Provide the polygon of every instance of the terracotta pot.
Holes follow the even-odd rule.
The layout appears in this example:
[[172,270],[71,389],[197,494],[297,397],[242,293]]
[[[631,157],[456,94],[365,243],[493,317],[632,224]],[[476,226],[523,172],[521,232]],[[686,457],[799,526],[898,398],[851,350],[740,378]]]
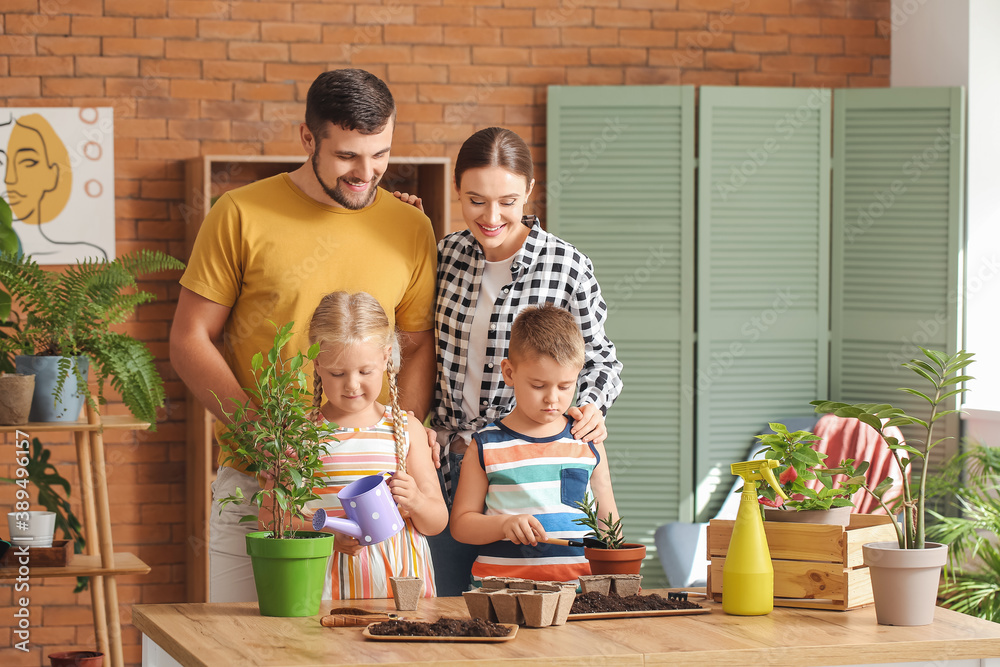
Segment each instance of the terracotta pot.
[[947,562],[948,545],[928,542],[924,549],[900,549],[897,542],[875,542],[863,545],[864,561],[870,572],[878,624],[889,625],[910,626],[927,625],[933,622],[938,588],[942,566]]
[[793,523],[806,523],[815,524],[849,526],[853,507],[848,506],[832,508],[827,510],[801,510],[797,511],[765,508],[764,516],[766,521]]
[[639,544],[625,543],[621,549],[600,549],[585,547],[584,554],[590,564],[592,574],[639,574],[642,562],[646,552],[646,546]]
[[35,384],[35,375],[30,375],[0,374],[0,425],[22,425],[27,423],[29,416]]
[[104,654],[96,651],[70,651],[51,654],[48,657],[50,661],[51,667],[102,667]]

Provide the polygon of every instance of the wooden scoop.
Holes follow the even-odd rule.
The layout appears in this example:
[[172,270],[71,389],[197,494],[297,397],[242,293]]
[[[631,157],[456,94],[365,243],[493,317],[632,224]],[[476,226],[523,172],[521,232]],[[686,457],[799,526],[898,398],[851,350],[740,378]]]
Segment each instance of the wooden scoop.
[[331,613],[322,617],[320,620],[322,627],[341,627],[366,626],[372,623],[377,622],[391,620],[400,620],[399,616],[392,612],[373,612],[352,608],[336,608],[331,610]]

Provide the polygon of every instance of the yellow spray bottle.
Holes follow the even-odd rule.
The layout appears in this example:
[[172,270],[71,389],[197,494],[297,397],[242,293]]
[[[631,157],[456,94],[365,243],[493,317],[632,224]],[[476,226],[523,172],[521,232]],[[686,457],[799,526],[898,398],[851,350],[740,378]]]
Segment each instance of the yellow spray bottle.
[[731,473],[744,479],[741,501],[723,568],[723,610],[727,613],[737,615],[763,615],[773,611],[773,569],[758,501],[757,481],[766,481],[783,499],[787,498],[774,476],[773,469],[779,465],[778,461],[764,459],[731,464]]

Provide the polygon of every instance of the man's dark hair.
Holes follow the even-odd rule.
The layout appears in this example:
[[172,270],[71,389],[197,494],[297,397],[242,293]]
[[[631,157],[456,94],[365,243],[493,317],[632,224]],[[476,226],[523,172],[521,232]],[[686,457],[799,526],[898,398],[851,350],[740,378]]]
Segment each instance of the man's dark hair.
[[328,121],[350,131],[357,130],[364,134],[376,134],[382,131],[390,120],[394,120],[396,110],[394,100],[386,84],[372,73],[358,69],[339,69],[325,72],[315,79],[307,94],[305,121],[308,128],[318,140],[325,136],[325,126]]

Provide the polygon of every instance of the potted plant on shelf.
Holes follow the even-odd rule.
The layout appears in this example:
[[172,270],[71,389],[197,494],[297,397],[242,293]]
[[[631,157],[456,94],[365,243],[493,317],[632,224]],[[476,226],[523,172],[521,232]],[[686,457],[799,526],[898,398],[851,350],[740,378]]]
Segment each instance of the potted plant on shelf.
[[[231,398],[233,410],[225,413],[229,419],[224,435],[228,448],[225,460],[249,463],[246,470],[264,478],[266,485],[250,497],[248,502],[271,515],[265,519],[265,530],[249,533],[246,538],[247,551],[251,558],[260,611],[263,616],[310,616],[318,613],[328,558],[332,555],[334,536],[330,533],[293,529],[293,520],[304,518],[303,510],[306,502],[320,498],[313,489],[324,484],[322,478],[315,476],[322,466],[323,442],[330,440],[332,425],[310,420],[311,398],[303,365],[317,356],[320,345],[315,344],[305,353],[299,352],[287,359],[282,357],[283,349],[292,337],[292,322],[278,328],[266,361],[262,353],[255,354],[250,363],[255,377],[255,387],[243,389],[251,398],[243,403]],[[222,499],[221,504],[246,501],[239,487],[236,494]],[[248,514],[242,521],[258,521],[258,515]]]
[[592,574],[639,574],[646,551],[645,545],[625,542],[622,530],[621,519],[615,520],[610,513],[603,519],[599,518],[599,503],[587,493],[582,502],[577,500],[576,504],[583,512],[585,516],[574,519],[574,523],[591,529],[586,537],[597,540],[603,547],[585,546],[584,553],[590,564]]
[[[27,422],[34,390],[34,376],[30,374],[17,374],[13,363],[7,358],[0,356],[0,425],[20,425]],[[6,201],[0,198],[0,253],[19,255],[20,244],[17,236],[12,227],[12,212]],[[0,321],[14,327],[16,322],[8,322],[11,312],[11,295],[0,286]],[[8,337],[7,333],[0,327],[0,339]]]
[[152,356],[145,344],[127,334],[111,330],[110,326],[122,323],[131,316],[137,306],[155,300],[155,295],[137,288],[136,276],[153,272],[184,269],[184,263],[160,252],[141,250],[111,261],[88,260],[69,267],[64,273],[43,270],[31,257],[0,252],[0,281],[9,291],[18,313],[18,320],[1,323],[0,356],[7,365],[14,354],[18,372],[33,372],[36,377],[30,420],[35,421],[77,421],[84,400],[92,400],[88,390],[88,367],[93,362],[99,401],[104,404],[104,383],[108,380],[135,417],[155,425],[156,411],[164,402],[163,386]]
[[769,423],[773,433],[755,435],[761,448],[756,456],[778,461],[779,465],[774,471],[780,486],[790,500],[783,500],[769,484],[761,484],[758,488],[759,503],[764,507],[763,514],[765,520],[804,523],[815,523],[848,526],[854,502],[850,499],[862,488],[856,479],[867,471],[868,462],[855,463],[854,459],[847,459],[834,469],[823,467],[827,455],[814,449],[821,439],[811,431],[801,430],[790,433],[783,423]]
[[[903,496],[899,503],[902,513],[902,523],[894,523],[898,542],[874,542],[863,546],[865,563],[870,568],[878,623],[889,625],[925,625],[932,622],[941,569],[947,559],[948,545],[925,541],[926,492],[929,473],[929,452],[948,437],[934,439],[935,425],[945,416],[959,412],[954,409],[942,409],[947,401],[967,391],[965,387],[949,388],[973,378],[960,373],[972,362],[973,354],[961,351],[953,355],[920,348],[926,359],[913,359],[901,365],[930,383],[931,391],[908,388],[899,389],[929,404],[929,413],[926,418],[911,415],[888,404],[851,404],[827,401],[812,401],[817,412],[857,419],[875,429],[886,442],[905,477],[912,464],[919,462],[920,467],[913,484],[903,484]],[[883,432],[890,426],[916,426],[923,431],[924,439],[904,442]],[[883,498],[884,489],[869,487],[863,477],[855,477],[853,481],[873,495],[887,512],[891,513]]]

